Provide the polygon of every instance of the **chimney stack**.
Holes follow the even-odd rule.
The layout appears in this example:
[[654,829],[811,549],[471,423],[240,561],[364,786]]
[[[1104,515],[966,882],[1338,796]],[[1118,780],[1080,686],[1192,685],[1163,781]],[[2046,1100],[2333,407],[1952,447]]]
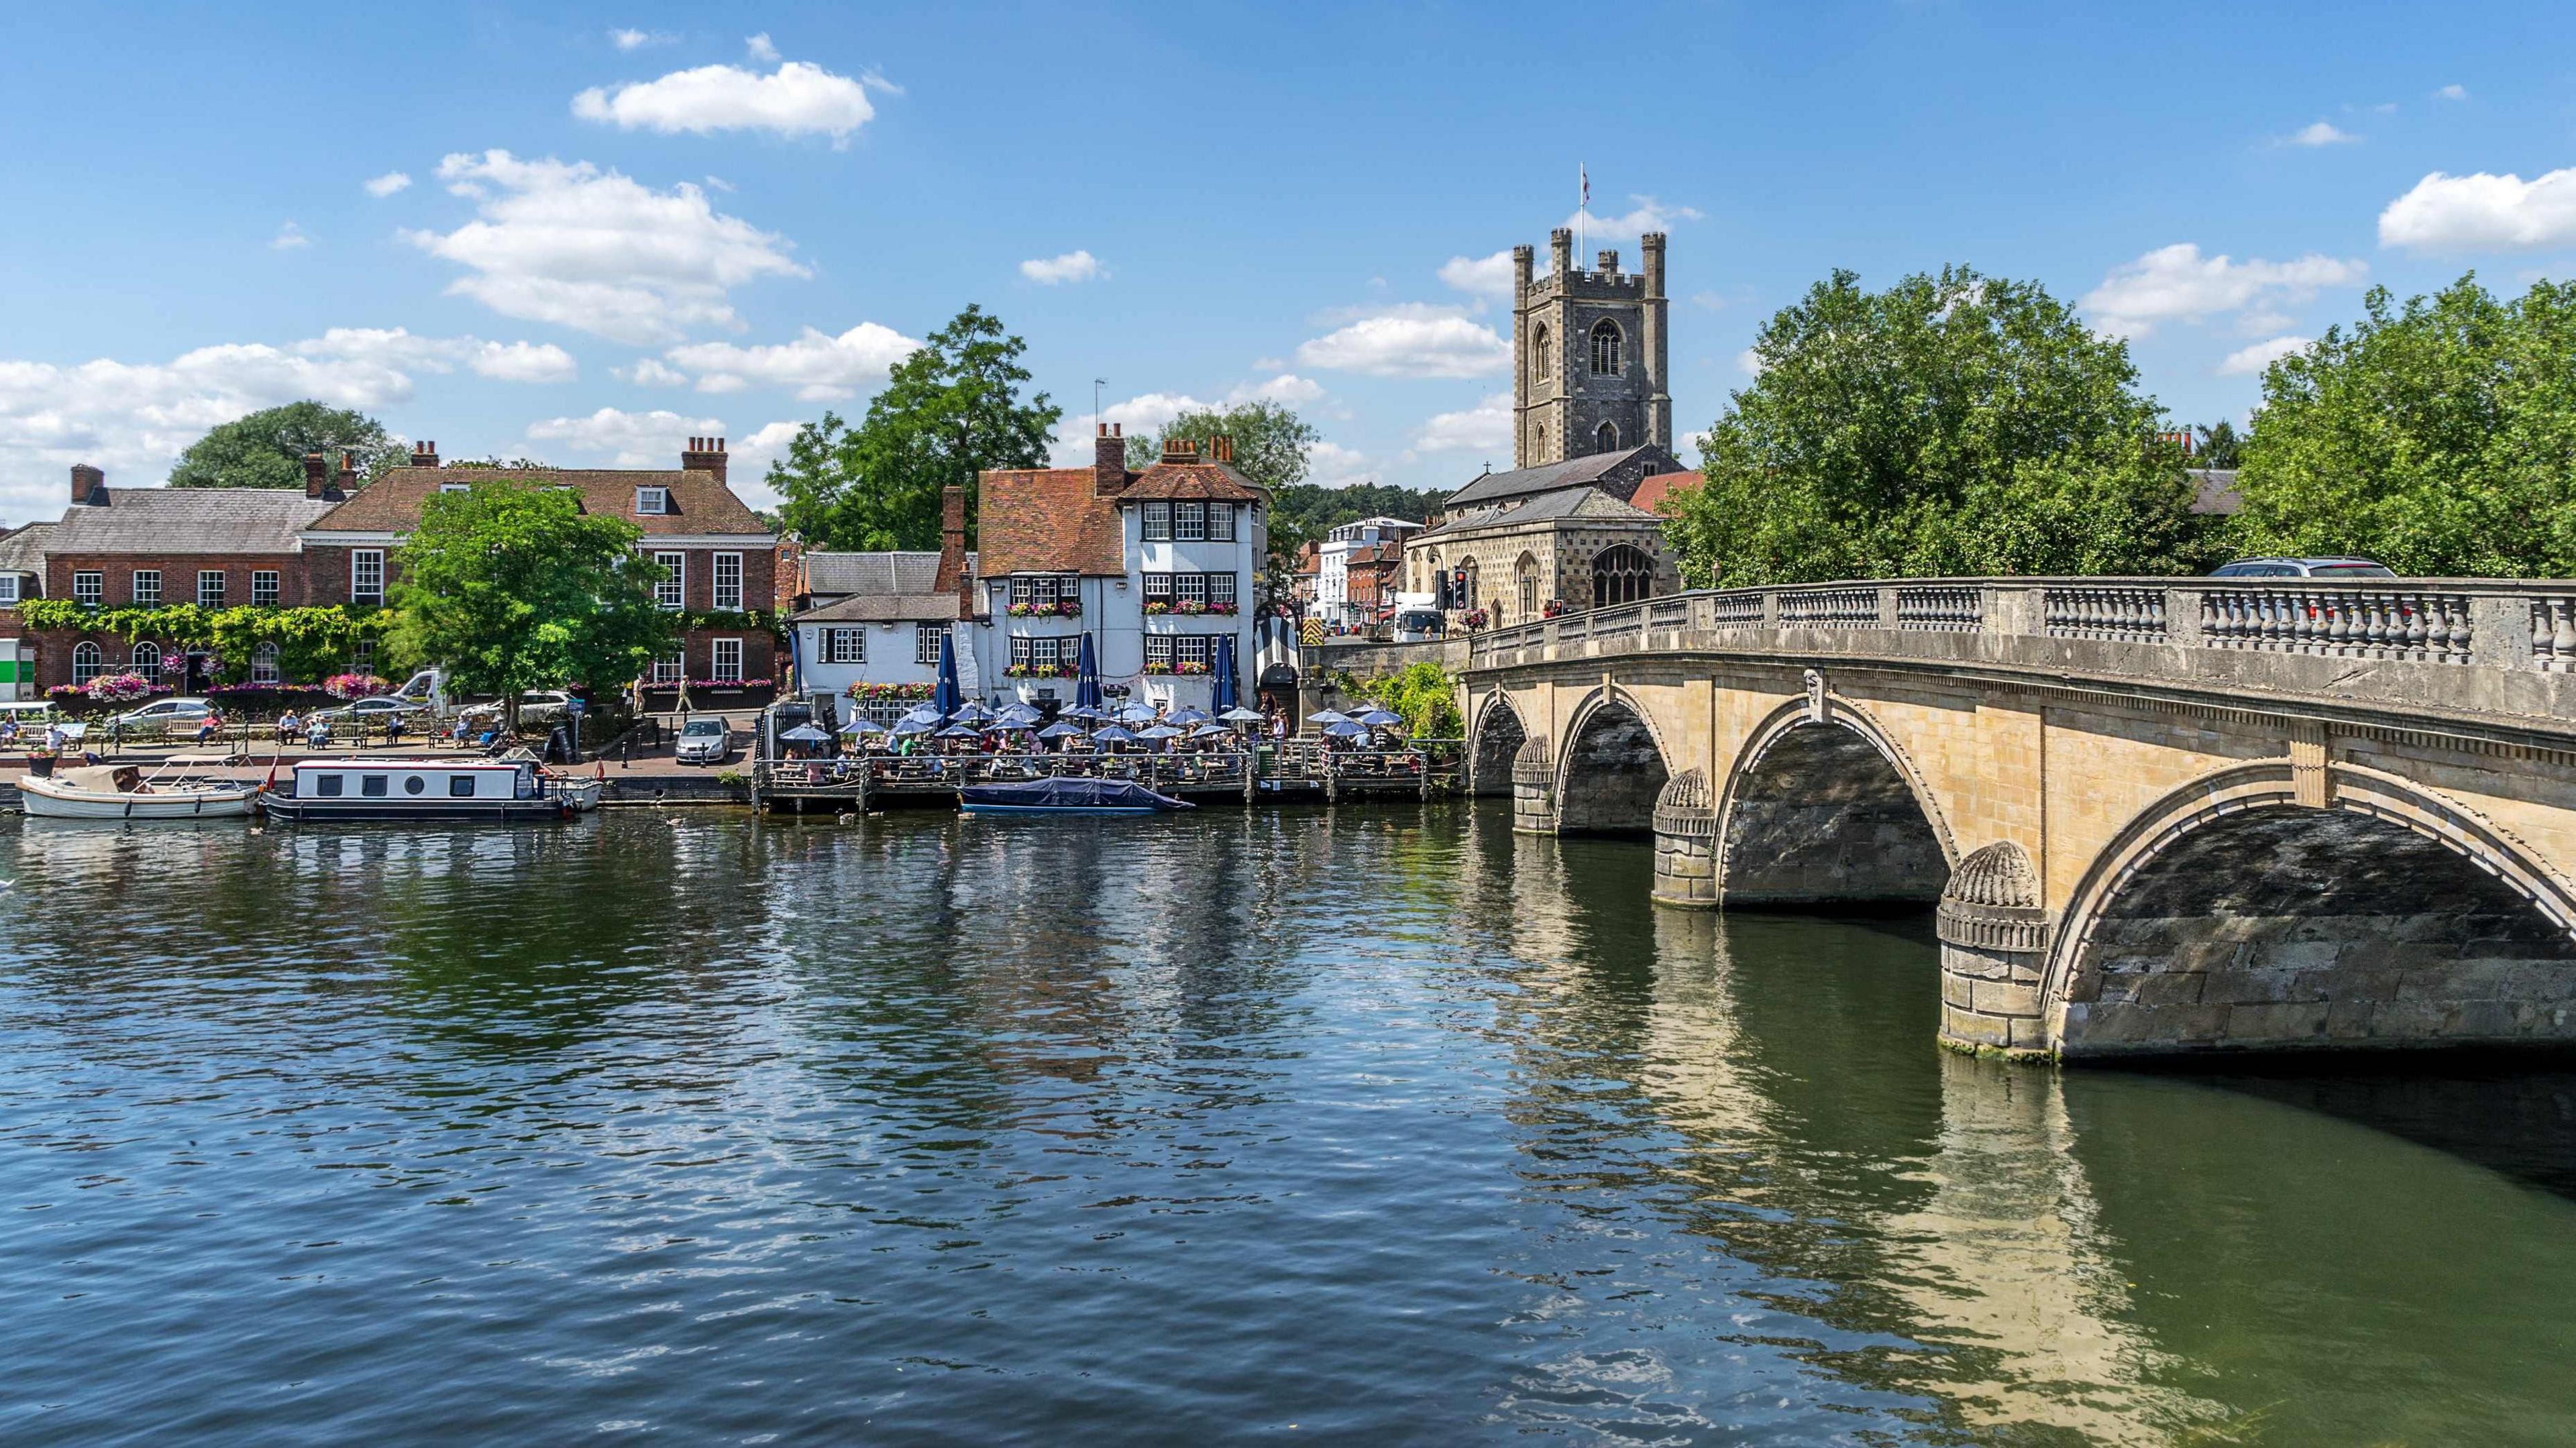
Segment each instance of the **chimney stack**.
[[308,499],[322,499],[327,495],[330,485],[328,462],[321,452],[309,452],[304,455],[305,494]]
[[433,441],[417,442],[413,445],[410,465],[417,468],[435,469],[440,465],[437,444]]
[[1125,461],[1126,449],[1122,424],[1107,423],[1098,425],[1095,441],[1094,486],[1095,496],[1113,496],[1124,491],[1128,480]]
[[1211,439],[1211,455],[1212,461],[1223,464],[1231,464],[1234,460],[1233,441],[1230,436],[1220,435]]
[[86,463],[71,466],[71,502],[77,506],[105,506],[108,502],[108,495],[102,470]]
[[1198,446],[1194,439],[1172,437],[1164,441],[1161,456],[1161,463],[1183,465],[1195,464],[1198,460]]
[[337,499],[343,499],[356,490],[359,484],[357,462],[354,452],[342,451],[338,472],[325,496]]
[[966,559],[966,507],[963,487],[951,484],[941,489],[942,535],[937,584],[955,592],[961,616],[971,618],[974,613],[974,587]]
[[682,470],[710,471],[721,485],[726,481],[727,466],[726,439],[719,437],[692,437],[681,459]]

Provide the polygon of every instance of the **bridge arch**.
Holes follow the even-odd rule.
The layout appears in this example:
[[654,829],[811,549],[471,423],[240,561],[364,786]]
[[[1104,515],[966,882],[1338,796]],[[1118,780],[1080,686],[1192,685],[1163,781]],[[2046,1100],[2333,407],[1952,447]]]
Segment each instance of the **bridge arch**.
[[1512,793],[1512,765],[1530,736],[1526,721],[1505,691],[1496,689],[1475,710],[1468,735],[1470,780],[1473,792],[1479,795]]
[[1727,904],[1931,904],[1937,900],[1958,855],[1944,809],[1896,739],[1864,709],[1826,691],[1811,673],[1807,698],[1781,706],[1758,723],[1737,755],[1717,805],[1717,855],[1721,899]]
[[2077,882],[2049,951],[2037,1003],[2046,1013],[2045,1037],[2060,1055],[2087,1056],[2217,1047],[2254,1050],[2576,1042],[2576,888],[2516,839],[2464,804],[2391,773],[2347,763],[2302,766],[2276,759],[2224,769],[2167,794],[2121,829]]
[[1670,759],[1651,711],[1639,698],[1614,684],[1607,684],[1582,698],[1563,733],[1564,746],[1557,767],[1555,794],[1558,832],[1648,835],[1652,830],[1656,802],[1671,777]]

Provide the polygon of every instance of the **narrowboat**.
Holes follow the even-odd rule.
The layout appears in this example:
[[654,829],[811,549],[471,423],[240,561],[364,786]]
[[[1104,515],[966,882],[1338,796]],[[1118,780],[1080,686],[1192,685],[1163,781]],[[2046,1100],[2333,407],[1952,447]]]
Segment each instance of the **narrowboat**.
[[1086,777],[1054,777],[1022,782],[969,785],[960,791],[961,809],[968,814],[1136,816],[1196,808],[1192,803],[1158,793],[1133,781]]
[[271,817],[294,823],[392,820],[526,822],[562,819],[586,812],[596,804],[602,786],[598,780],[567,778],[545,770],[532,760],[353,758],[307,760],[297,764],[287,778],[266,786],[258,796],[261,809]]
[[259,787],[255,782],[202,772],[236,763],[234,756],[219,754],[175,754],[147,775],[135,763],[61,768],[46,776],[29,775],[17,782],[24,812],[32,817],[140,821],[248,817]]

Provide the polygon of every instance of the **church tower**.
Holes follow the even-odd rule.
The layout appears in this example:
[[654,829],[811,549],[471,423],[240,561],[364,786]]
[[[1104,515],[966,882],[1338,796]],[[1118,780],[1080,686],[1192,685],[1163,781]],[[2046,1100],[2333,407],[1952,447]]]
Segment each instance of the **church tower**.
[[1572,231],[1560,227],[1551,234],[1551,272],[1534,280],[1532,247],[1514,247],[1514,466],[1525,468],[1648,444],[1672,449],[1668,361],[1668,304],[1665,293],[1665,234],[1649,232],[1641,240],[1643,274],[1620,274],[1616,250],[1600,251],[1594,271],[1574,270]]

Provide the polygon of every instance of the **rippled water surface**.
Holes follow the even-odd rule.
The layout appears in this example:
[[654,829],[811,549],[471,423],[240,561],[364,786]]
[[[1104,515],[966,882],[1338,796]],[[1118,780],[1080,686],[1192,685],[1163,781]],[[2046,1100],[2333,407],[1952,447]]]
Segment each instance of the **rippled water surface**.
[[1652,911],[1642,844],[1514,839],[1492,805],[1005,824],[922,816],[812,827],[631,812],[525,833],[0,825],[10,923],[0,985],[0,1439],[31,1442],[532,1442],[653,1431],[678,1441],[1327,1441],[2564,1443],[2576,1438],[2576,1081],[2565,1075],[2154,1075],[2005,1068],[1936,1051],[1934,950],[1925,924]]

